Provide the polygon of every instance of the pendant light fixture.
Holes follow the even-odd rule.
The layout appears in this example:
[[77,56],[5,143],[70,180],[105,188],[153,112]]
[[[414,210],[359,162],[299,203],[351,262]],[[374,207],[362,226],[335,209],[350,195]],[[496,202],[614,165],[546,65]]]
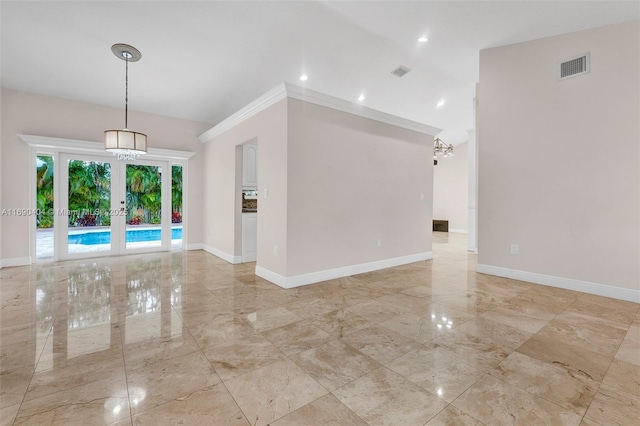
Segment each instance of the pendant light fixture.
[[115,56],[126,62],[125,75],[125,122],[124,129],[120,130],[105,130],[104,135],[105,151],[111,152],[121,160],[135,160],[139,155],[146,154],[147,150],[147,135],[137,132],[128,129],[128,66],[129,62],[136,62],[141,59],[141,54],[139,50],[127,44],[114,44],[111,49]]
[[436,160],[437,156],[441,155],[445,157],[453,156],[453,146],[449,144],[444,143],[440,138],[436,137],[434,141],[434,157],[432,157]]

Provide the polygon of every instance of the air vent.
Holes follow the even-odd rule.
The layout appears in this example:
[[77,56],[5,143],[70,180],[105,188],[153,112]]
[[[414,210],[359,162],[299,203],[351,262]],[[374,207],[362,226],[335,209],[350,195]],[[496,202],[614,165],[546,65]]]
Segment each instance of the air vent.
[[578,76],[589,72],[589,62],[590,56],[588,53],[583,55],[569,59],[560,63],[559,74],[559,79],[564,79]]
[[390,73],[399,77],[402,77],[412,70],[402,65],[400,66]]

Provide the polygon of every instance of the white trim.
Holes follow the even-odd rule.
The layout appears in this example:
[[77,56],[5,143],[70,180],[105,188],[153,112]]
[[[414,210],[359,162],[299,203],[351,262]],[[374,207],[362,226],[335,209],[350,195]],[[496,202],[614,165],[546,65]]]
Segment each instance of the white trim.
[[443,130],[438,128],[373,109],[348,101],[331,96],[323,93],[308,89],[285,82],[287,96],[291,98],[296,99],[337,110],[392,125],[398,127],[434,136]]
[[239,110],[198,137],[200,142],[205,143],[209,141],[279,101],[286,98],[296,99],[374,120],[380,122],[430,135],[441,133],[442,129],[396,116],[322,93],[288,83],[282,83]]
[[255,262],[257,259],[257,253],[254,253],[250,254],[241,256],[241,263]]
[[25,266],[31,264],[31,257],[15,257],[17,258],[12,258],[0,259],[0,267],[4,268],[5,267]]
[[196,250],[204,250],[204,244],[202,243],[195,243],[193,244],[188,244],[185,246],[185,250],[189,251]]
[[242,260],[242,256],[235,256],[227,253],[221,250],[205,244],[202,244],[202,249],[207,252],[224,260],[230,263],[235,264],[239,264]]
[[[42,150],[54,150],[64,152],[69,149],[71,153],[80,153],[101,154],[105,156],[113,157],[114,156],[104,150],[104,144],[99,142],[41,136],[22,134],[16,135],[30,146]],[[153,148],[149,148],[147,154],[139,158],[154,160],[165,160],[169,159],[176,160],[187,160],[193,156],[196,152]]]
[[182,167],[182,241],[182,245],[181,249],[184,250],[189,243],[188,231],[190,227],[189,222],[189,201],[190,197],[189,184],[189,180],[188,161],[177,161],[171,162],[169,166],[172,171],[172,165],[178,165]]
[[468,234],[468,230],[466,229],[449,228],[448,232],[453,233]]
[[258,98],[236,112],[198,137],[201,143],[205,143],[225,132],[281,100],[287,97],[286,89],[283,82],[277,86]]
[[[30,147],[29,170],[33,171],[29,174],[29,186],[28,190],[29,194],[29,206],[31,211],[35,211],[37,206],[37,173],[32,173],[37,170],[36,154],[37,155],[35,148]],[[37,260],[37,250],[36,246],[37,234],[37,215],[32,215],[29,222],[28,241],[28,248],[30,257]],[[52,249],[55,254],[55,250],[53,247]],[[54,177],[56,176],[54,171]],[[55,185],[54,190],[55,192]],[[55,193],[54,198],[55,200]]]
[[[468,236],[467,240],[468,250],[477,252],[477,197],[478,183],[477,172],[478,168],[477,157],[477,133],[475,129],[468,129],[468,157],[467,161],[468,181],[468,203],[467,222]],[[477,104],[477,92],[473,102],[474,112],[474,123],[476,122]]]
[[255,271],[255,275],[256,275],[279,286],[283,288],[292,288],[287,286],[287,278],[283,276],[260,266],[256,266]]
[[304,274],[288,277],[283,276],[260,266],[256,266],[255,270],[255,274],[267,280],[284,288],[292,288],[310,284],[372,271],[427,260],[433,259],[432,251],[405,256],[386,259],[354,265]]
[[628,289],[604,284],[559,277],[524,271],[516,270],[500,267],[482,264],[478,264],[476,268],[476,272],[492,275],[514,279],[559,288],[597,295],[612,298],[638,303],[640,303],[640,290]]

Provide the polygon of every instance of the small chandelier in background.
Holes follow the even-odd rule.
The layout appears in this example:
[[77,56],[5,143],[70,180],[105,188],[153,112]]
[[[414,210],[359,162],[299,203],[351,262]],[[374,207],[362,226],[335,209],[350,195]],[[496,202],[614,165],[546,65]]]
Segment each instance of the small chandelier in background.
[[126,44],[114,44],[111,49],[115,56],[126,62],[125,83],[125,125],[123,130],[108,130],[104,132],[104,138],[105,150],[112,153],[120,160],[135,160],[139,155],[146,154],[147,150],[147,135],[137,132],[128,129],[128,66],[129,62],[136,62],[141,59],[141,53],[135,48]]
[[434,141],[434,160],[439,156],[448,157],[453,155],[453,146],[449,144],[444,143],[440,138],[436,137]]

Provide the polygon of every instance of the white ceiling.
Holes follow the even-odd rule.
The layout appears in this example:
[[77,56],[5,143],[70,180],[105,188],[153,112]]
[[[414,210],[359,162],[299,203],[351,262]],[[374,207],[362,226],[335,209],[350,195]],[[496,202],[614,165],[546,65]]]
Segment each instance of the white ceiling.
[[[208,1],[192,2],[170,1],[127,1],[39,2],[1,1],[1,73],[3,87],[122,108],[124,101],[124,63],[113,56],[109,47],[115,43],[129,43],[142,51],[142,61],[130,65],[130,109],[216,124],[284,80],[354,102],[362,92],[366,96],[363,105],[447,130],[453,139],[473,126],[473,97],[478,75],[478,50],[640,18],[640,1],[422,1],[284,2]],[[401,64],[413,70],[400,79],[389,73]],[[421,34],[430,37],[427,43],[416,42]],[[298,80],[302,73],[309,74],[306,83]],[[435,106],[442,98],[447,103],[439,109]]]

